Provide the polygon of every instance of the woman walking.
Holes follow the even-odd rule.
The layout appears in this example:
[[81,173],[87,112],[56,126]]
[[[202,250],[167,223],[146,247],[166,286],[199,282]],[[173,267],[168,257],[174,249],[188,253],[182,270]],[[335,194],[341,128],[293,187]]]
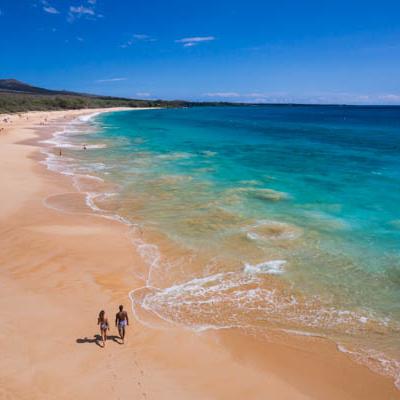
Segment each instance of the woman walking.
[[98,324],[100,328],[100,331],[103,344],[102,347],[105,347],[105,343],[107,338],[107,330],[109,330],[109,325],[108,320],[105,314],[105,310],[101,310],[98,317]]

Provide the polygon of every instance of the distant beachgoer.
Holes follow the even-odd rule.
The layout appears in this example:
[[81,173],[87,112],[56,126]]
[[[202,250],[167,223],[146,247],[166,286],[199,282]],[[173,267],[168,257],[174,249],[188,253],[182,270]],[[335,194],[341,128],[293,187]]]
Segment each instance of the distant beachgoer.
[[83,150],[86,151],[87,149],[87,147],[85,143],[83,146]]
[[59,152],[59,156],[62,156],[62,150],[60,147]]
[[122,305],[119,306],[119,311],[116,315],[115,324],[118,328],[118,331],[123,343],[124,343],[125,331],[125,327],[130,324],[129,323],[128,315],[126,311],[124,310]]
[[103,344],[103,347],[105,347],[105,343],[107,338],[107,330],[109,330],[109,325],[108,320],[105,314],[105,310],[101,310],[98,317],[98,324],[100,328],[100,331]]

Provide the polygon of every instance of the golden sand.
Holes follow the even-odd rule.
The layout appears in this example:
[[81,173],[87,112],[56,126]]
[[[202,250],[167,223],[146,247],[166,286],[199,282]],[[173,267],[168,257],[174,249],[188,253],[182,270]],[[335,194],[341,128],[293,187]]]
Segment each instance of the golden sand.
[[[0,300],[1,318],[0,341],[0,399],[146,399],[275,399],[399,399],[400,395],[389,378],[378,375],[339,352],[334,344],[318,338],[289,336],[280,342],[271,342],[250,336],[236,330],[209,331],[200,333],[162,322],[151,327],[135,320],[131,312],[126,344],[121,346],[115,337],[116,331],[112,323],[109,342],[104,350],[97,345],[94,337],[98,332],[96,321],[99,310],[105,308],[111,323],[119,303],[129,308],[128,292],[144,286],[143,278],[146,267],[132,244],[127,226],[91,214],[81,195],[76,194],[69,178],[50,172],[38,162],[42,159],[38,138],[43,139],[71,119],[83,114],[92,114],[95,110],[79,111],[41,112],[13,115],[0,133],[0,176],[2,188],[0,207]],[[282,234],[269,228],[261,234]]]

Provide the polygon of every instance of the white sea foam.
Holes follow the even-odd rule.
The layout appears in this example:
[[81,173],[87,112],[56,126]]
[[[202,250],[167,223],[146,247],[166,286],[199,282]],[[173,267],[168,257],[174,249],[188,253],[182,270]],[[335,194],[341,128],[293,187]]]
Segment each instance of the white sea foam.
[[60,140],[61,139],[55,140],[57,139],[50,139],[42,142],[53,145],[58,148],[65,148],[73,150],[82,150],[87,149],[85,150],[98,149],[102,149],[107,147],[107,145],[103,143],[89,144],[81,145],[83,144],[76,144]]
[[89,122],[89,121],[98,115],[102,113],[103,112],[95,112],[93,113],[88,115],[84,115],[79,117],[78,118],[79,121],[85,123]]
[[134,225],[131,221],[123,217],[118,214],[111,213],[101,209],[95,203],[95,199],[103,200],[107,198],[115,196],[117,194],[114,192],[85,192],[85,202],[88,207],[96,214],[104,218],[120,222],[126,225]]
[[284,272],[284,265],[288,262],[285,260],[272,260],[254,265],[246,263],[244,267],[244,273],[259,274],[271,274],[276,275],[283,274]]
[[46,155],[45,159],[42,163],[46,166],[48,170],[70,176],[74,175],[71,165],[67,164],[70,162],[73,162],[74,160],[70,158],[63,157],[63,159],[61,160],[49,151],[45,149],[42,149],[41,152]]
[[[97,170],[104,170],[108,167],[103,163],[93,163],[86,165],[80,165],[72,158],[63,156],[61,157],[54,154],[47,148],[42,148],[42,152],[46,157],[43,162],[46,166],[48,170],[72,177],[74,187],[80,192],[82,192],[79,183],[79,178],[85,178],[104,182],[101,178],[91,175],[90,172]],[[115,195],[115,193],[110,193],[90,192],[82,191],[85,195],[85,203],[95,214],[105,218],[117,221],[129,225],[133,224],[129,220],[116,214],[107,212],[99,208],[95,203],[95,199],[104,199]],[[81,124],[88,121],[92,117],[98,113],[90,115],[87,120],[79,118],[69,123],[64,129],[53,134],[53,138],[42,142],[53,145],[57,144],[58,147],[81,148],[83,147],[66,142],[64,136],[72,132],[82,132],[71,129],[71,125],[77,124]],[[87,148],[102,148],[106,145],[100,144],[88,145]],[[82,172],[88,172],[87,174]]]
[[157,245],[146,243],[142,238],[135,237],[132,242],[141,257],[148,266],[148,271],[146,279],[146,286],[148,287],[152,286],[152,280],[156,270],[160,267],[161,258],[161,254]]
[[[263,284],[265,272],[265,268],[251,269],[251,273],[239,272],[222,272],[189,280],[148,294],[143,299],[141,306],[175,322],[186,322],[192,325],[194,317],[196,324],[227,325],[241,326],[248,323],[249,313],[256,312],[258,318],[277,323],[281,325],[290,324],[291,329],[302,331],[317,330],[318,334],[321,330],[345,333],[352,335],[370,331],[380,334],[388,329],[400,332],[400,328],[392,323],[389,329],[386,323],[372,316],[366,311],[354,311],[337,309],[330,306],[326,306],[317,298],[298,298],[289,292],[283,291]],[[273,268],[277,268],[281,263],[273,263]],[[270,263],[267,267],[268,274],[271,267]],[[219,310],[223,310],[223,315],[219,315]]]
[[298,330],[290,329],[281,329],[281,331],[286,333],[300,336],[313,337],[324,337],[323,335],[310,332]]
[[337,349],[341,352],[349,355],[351,358],[360,363],[368,366],[372,371],[389,376],[393,379],[396,387],[400,390],[400,361],[386,357],[383,353],[375,350],[370,349],[366,349],[350,350],[342,344],[337,344]]
[[247,232],[246,235],[248,239],[253,240],[258,240],[262,239],[259,235],[253,232]]

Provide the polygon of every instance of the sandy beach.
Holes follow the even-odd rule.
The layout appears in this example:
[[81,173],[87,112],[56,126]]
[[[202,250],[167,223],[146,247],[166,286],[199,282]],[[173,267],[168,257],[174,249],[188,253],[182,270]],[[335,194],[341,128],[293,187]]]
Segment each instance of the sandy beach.
[[[86,205],[82,194],[77,193],[70,178],[47,170],[42,163],[41,142],[74,118],[108,110],[41,111],[9,116],[9,122],[3,123],[4,115],[0,119],[0,179],[2,190],[0,206],[0,299],[1,317],[0,340],[0,399],[94,399],[99,397],[113,399],[292,399],[400,399],[400,393],[390,378],[375,373],[338,351],[335,344],[315,337],[289,336],[285,342],[277,343],[256,339],[237,330],[194,332],[182,327],[165,325],[156,329],[142,324],[133,317],[128,293],[144,285],[139,273],[147,267],[132,245],[127,225],[94,215]],[[119,303],[128,309],[131,323],[128,329],[126,344],[120,345],[113,321]],[[104,349],[99,346],[95,338],[98,333],[96,319],[100,309],[105,309],[111,324],[110,339]],[[63,212],[49,205],[63,203]]]

